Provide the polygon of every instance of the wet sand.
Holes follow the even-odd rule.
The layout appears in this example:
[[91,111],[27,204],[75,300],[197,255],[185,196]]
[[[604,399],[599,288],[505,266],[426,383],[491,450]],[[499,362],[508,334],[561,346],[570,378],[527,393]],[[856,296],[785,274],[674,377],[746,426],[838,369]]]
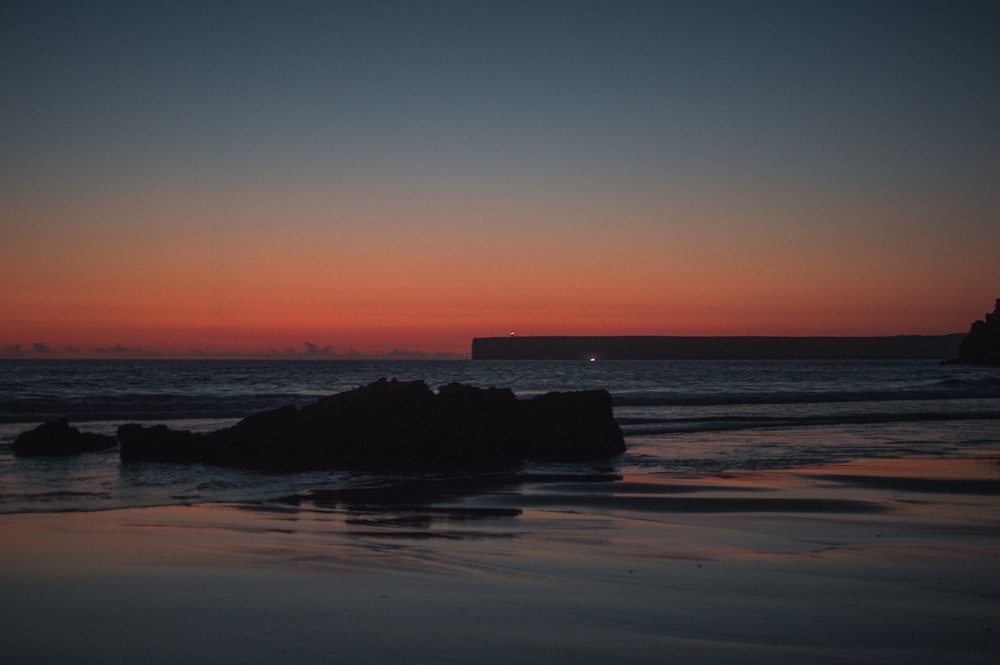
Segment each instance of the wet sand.
[[924,460],[881,460],[818,468],[696,476],[677,475],[471,478],[408,483],[389,491],[327,493],[260,504],[178,506],[94,512],[0,516],[0,648],[5,661],[23,663],[270,663],[274,662],[363,663],[994,663],[1000,651],[1000,466],[994,457]]

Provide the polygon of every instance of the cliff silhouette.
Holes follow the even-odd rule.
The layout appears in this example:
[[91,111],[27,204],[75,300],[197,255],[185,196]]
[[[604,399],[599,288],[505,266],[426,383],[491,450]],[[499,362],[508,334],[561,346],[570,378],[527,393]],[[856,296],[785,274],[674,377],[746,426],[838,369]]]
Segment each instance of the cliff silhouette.
[[752,336],[715,337],[649,336],[519,336],[476,338],[472,341],[472,360],[502,360],[521,359],[544,360],[718,360],[754,360],[777,359],[828,360],[846,359],[867,360],[894,359],[929,359],[942,360],[955,357],[963,338],[961,333],[934,336],[908,335],[877,337],[774,337]]
[[1000,297],[995,302],[994,312],[985,314],[985,319],[973,322],[969,332],[963,339],[958,350],[958,356],[952,362],[959,364],[982,365],[1000,365]]

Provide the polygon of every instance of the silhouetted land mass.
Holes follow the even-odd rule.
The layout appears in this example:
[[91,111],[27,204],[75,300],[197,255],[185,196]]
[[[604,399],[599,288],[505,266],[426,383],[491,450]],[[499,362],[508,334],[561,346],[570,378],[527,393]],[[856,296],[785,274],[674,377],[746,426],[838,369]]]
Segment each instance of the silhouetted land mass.
[[254,414],[231,427],[205,434],[170,429],[165,426],[121,425],[117,433],[122,462],[147,461],[208,464],[268,470],[315,469],[420,470],[506,469],[515,467],[527,460],[566,461],[605,459],[625,451],[623,433],[613,417],[611,395],[603,390],[549,393],[520,401],[510,389],[482,388],[455,383],[443,386],[435,393],[423,381],[403,382],[382,379],[366,386],[325,397],[301,408],[290,406]]
[[29,456],[57,456],[77,454],[90,451],[96,451],[110,448],[116,445],[115,437],[87,432],[82,432],[75,427],[71,427],[66,418],[42,424],[31,430],[19,434],[14,441],[13,448],[15,454]]
[[939,336],[907,335],[879,337],[715,337],[645,336],[522,336],[475,338],[472,343],[472,360],[569,360],[588,359],[639,360],[720,360],[809,359],[822,360],[845,359],[873,360],[882,359],[931,359],[942,360],[956,355],[963,336],[959,333]]
[[957,356],[951,362],[959,364],[982,365],[1000,365],[1000,297],[995,301],[995,310],[991,313],[985,313],[985,320],[978,320],[973,323],[968,334],[962,339]]

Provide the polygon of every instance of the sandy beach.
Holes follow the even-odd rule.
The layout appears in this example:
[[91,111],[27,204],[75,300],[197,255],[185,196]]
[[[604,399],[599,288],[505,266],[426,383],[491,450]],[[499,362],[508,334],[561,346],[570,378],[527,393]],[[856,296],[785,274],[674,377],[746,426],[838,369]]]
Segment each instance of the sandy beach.
[[874,460],[826,467],[699,476],[670,474],[465,478],[408,483],[392,491],[332,493],[254,504],[217,504],[0,516],[0,652],[9,663],[262,663],[285,662],[352,663],[994,663],[1000,651],[1000,466],[994,456],[940,459]]

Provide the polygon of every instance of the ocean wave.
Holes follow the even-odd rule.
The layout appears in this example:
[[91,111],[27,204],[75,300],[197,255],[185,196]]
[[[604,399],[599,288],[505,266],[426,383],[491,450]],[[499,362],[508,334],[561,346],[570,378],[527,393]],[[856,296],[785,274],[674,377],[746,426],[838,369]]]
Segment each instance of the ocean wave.
[[0,423],[32,423],[67,417],[72,422],[193,419],[202,418],[242,418],[257,412],[292,404],[299,406],[314,401],[320,395],[311,395],[280,393],[219,395],[207,397],[168,393],[124,393],[65,398],[49,397],[10,397],[0,400]]
[[1000,397],[1000,379],[978,381],[958,380],[954,383],[941,382],[939,387],[866,390],[740,392],[706,392],[702,393],[684,392],[623,392],[613,393],[614,403],[617,407],[651,406],[715,406],[764,405],[860,402],[892,402],[918,400],[943,400],[982,399]]
[[[26,396],[0,395],[0,423],[36,423],[65,417],[72,422],[115,421],[121,422],[212,418],[242,418],[257,412],[289,405],[302,406],[328,394],[292,392],[197,394],[138,392],[119,392],[68,397],[40,395]],[[987,377],[979,379],[946,379],[934,387],[871,390],[779,391],[736,392],[646,391],[611,391],[616,410],[625,411],[636,408],[651,409],[675,407],[755,407],[791,405],[863,403],[869,405],[910,401],[947,402],[959,400],[1000,398],[1000,377]],[[529,398],[533,393],[520,393],[520,398]]]
[[979,420],[1000,420],[1000,411],[985,411],[944,412],[899,412],[832,414],[812,414],[803,416],[781,415],[730,415],[668,418],[630,417],[617,417],[618,421],[627,437],[683,433],[707,432],[764,428],[801,428],[846,425],[859,425],[883,423],[932,422]]
[[966,377],[951,377],[940,381],[937,385],[951,389],[958,388],[978,388],[989,389],[995,392],[1000,392],[1000,375],[996,376]]

